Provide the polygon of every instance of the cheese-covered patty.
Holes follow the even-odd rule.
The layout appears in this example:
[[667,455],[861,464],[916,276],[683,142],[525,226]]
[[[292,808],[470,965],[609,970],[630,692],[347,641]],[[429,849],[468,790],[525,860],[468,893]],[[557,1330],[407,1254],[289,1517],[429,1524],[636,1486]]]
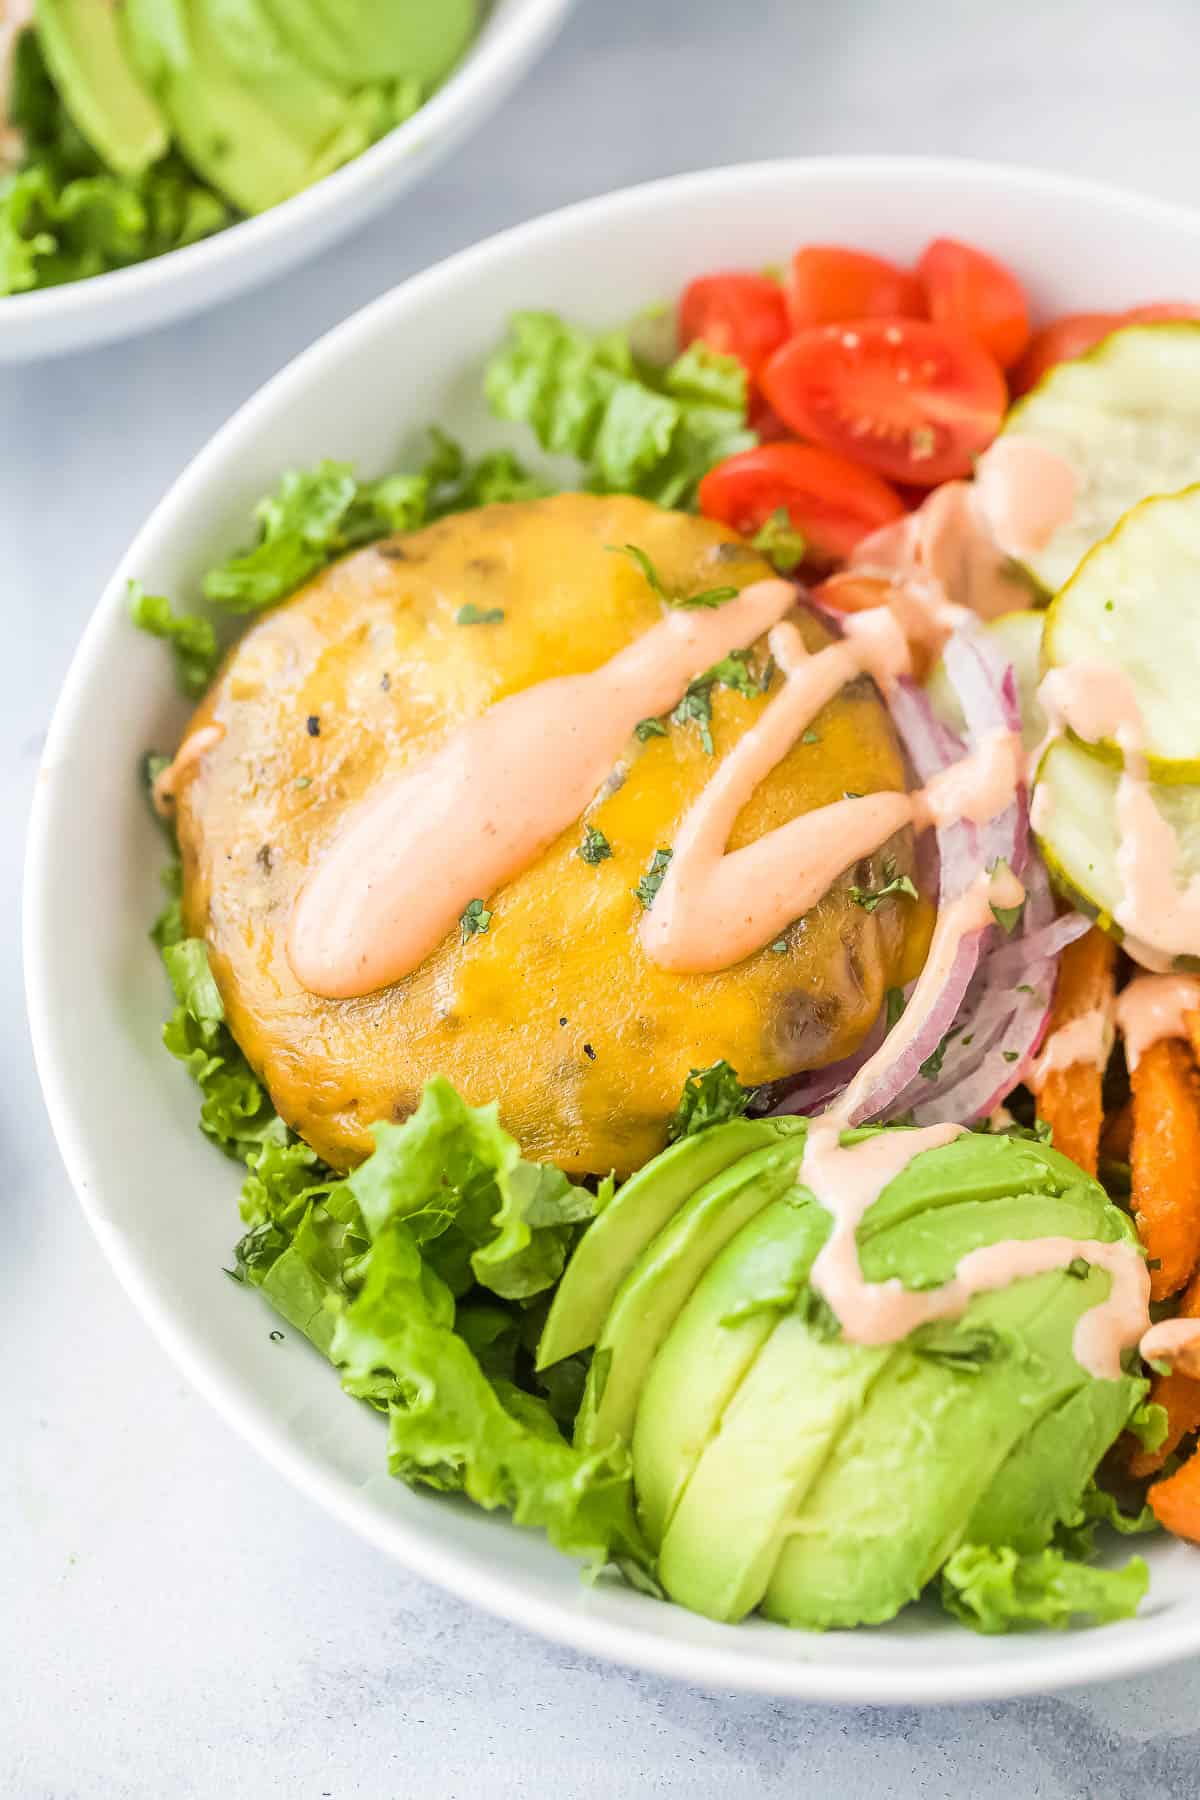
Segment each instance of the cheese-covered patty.
[[[323,999],[303,989],[287,959],[287,934],[297,893],[354,808],[385,778],[413,768],[497,700],[551,677],[592,671],[658,622],[664,607],[634,560],[612,549],[633,543],[646,553],[667,593],[688,595],[720,585],[742,588],[773,573],[761,557],[719,525],[628,498],[569,495],[472,511],[348,556],[251,629],[232,653],[191,727],[219,726],[179,779],[177,805],[187,928],[205,938],[232,1029],[283,1117],[335,1167],[348,1167],[372,1149],[371,1124],[408,1116],[427,1077],[444,1073],[473,1104],[499,1098],[502,1118],[528,1154],[575,1172],[628,1172],[657,1151],[688,1071],[727,1058],[745,1084],[765,1082],[848,1055],[875,1019],[887,988],[912,978],[928,940],[928,908],[898,894],[868,910],[851,896],[913,866],[908,832],[842,876],[825,898],[765,949],[713,974],[673,974],[650,962],[638,939],[639,883],[731,748],[760,716],[771,695],[714,684],[691,716],[633,737],[587,814],[498,892],[479,896],[491,916],[485,931],[456,929],[408,976],[358,999]],[[884,709],[865,678],[841,691],[761,784],[738,818],[728,845],[735,850],[801,813],[851,795],[904,787],[904,770]],[[591,862],[578,854],[590,826],[612,851]],[[822,626],[798,614],[809,647],[826,641]],[[757,643],[749,668],[767,673],[768,647]]]

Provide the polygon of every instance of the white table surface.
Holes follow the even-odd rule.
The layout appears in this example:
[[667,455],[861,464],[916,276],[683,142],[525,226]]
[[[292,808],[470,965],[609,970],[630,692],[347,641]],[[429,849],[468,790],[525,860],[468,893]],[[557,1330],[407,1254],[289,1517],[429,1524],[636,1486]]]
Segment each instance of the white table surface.
[[0,1794],[22,1800],[134,1796],[371,1797],[682,1797],[948,1800],[1191,1800],[1200,1790],[1200,1664],[1088,1693],[965,1710],[839,1711],[702,1692],[600,1664],[539,1642],[403,1574],[294,1495],[183,1383],[117,1288],[70,1195],[43,1113],[23,1021],[16,924],[23,819],[53,698],[102,579],[159,494],[235,405],[309,340],[402,277],[493,230],[585,194],[709,163],[818,151],[930,151],[1040,163],[1190,199],[1200,158],[1194,63],[1200,20],[1186,0],[828,0],[587,0],[535,75],[475,139],[387,217],[283,283],[141,341],[0,376],[0,641],[9,667],[0,796]]

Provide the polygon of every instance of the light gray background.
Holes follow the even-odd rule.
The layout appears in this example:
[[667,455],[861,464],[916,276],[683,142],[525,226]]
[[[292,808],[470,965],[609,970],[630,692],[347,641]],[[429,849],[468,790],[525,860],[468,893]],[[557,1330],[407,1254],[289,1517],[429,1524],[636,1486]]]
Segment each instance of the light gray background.
[[37,1092],[24,1028],[17,941],[20,845],[41,739],[76,637],[117,554],[183,464],[244,397],[312,338],[399,279],[483,235],[576,197],[710,163],[819,151],[926,151],[1025,161],[1105,177],[1187,201],[1196,194],[1200,157],[1195,71],[1200,17],[1186,0],[707,0],[581,0],[579,12],[535,75],[467,147],[389,215],[298,274],[216,312],[130,344],[0,376],[0,646],[6,667],[0,803],[0,1794],[24,1800],[239,1796],[612,1800],[625,1796],[951,1800],[1193,1800],[1200,1791],[1200,1665],[1064,1698],[966,1710],[840,1711],[705,1693],[604,1666],[538,1642],[426,1587],[349,1537],[286,1487],[183,1384],[116,1287],[68,1191]]

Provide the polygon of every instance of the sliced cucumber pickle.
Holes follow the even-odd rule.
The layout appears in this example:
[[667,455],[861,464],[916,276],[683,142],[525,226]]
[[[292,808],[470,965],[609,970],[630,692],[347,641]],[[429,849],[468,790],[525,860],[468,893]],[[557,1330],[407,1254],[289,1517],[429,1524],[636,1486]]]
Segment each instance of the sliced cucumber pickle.
[[1003,430],[1034,438],[1067,458],[1081,481],[1070,522],[1024,564],[1046,595],[1056,593],[1072,575],[1086,553],[1108,533],[1123,514],[1150,495],[1173,492],[1200,480],[1200,322],[1175,321],[1129,326],[1115,332],[1084,356],[1055,366],[1009,414]]
[[[1048,667],[1064,667],[1092,660],[1119,667],[1131,681],[1141,714],[1149,772],[1156,783],[1200,782],[1200,485],[1179,493],[1152,497],[1135,506],[1087,556],[1054,600],[1044,622],[1043,659]],[[1122,760],[1116,743],[1101,742],[1092,747],[1114,763]]]
[[[1072,739],[1054,741],[1043,758],[1036,776],[1035,826],[1040,850],[1057,887],[1102,928],[1120,940],[1124,934],[1114,919],[1125,893],[1118,860],[1121,841],[1116,802],[1121,769]],[[1173,877],[1181,886],[1200,877],[1200,787],[1181,784],[1151,787],[1155,804],[1175,830],[1180,858]],[[1194,954],[1137,945],[1139,961],[1193,970],[1199,965]]]
[[[1040,680],[1044,613],[1028,610],[1004,613],[983,627],[1012,664],[1017,684],[1022,722],[1022,739],[1027,750],[1033,749],[1044,737],[1047,726],[1045,715],[1037,701],[1037,687]],[[926,692],[938,720],[961,736],[965,734],[965,721],[957,695],[945,669],[944,661],[940,660],[926,681]]]

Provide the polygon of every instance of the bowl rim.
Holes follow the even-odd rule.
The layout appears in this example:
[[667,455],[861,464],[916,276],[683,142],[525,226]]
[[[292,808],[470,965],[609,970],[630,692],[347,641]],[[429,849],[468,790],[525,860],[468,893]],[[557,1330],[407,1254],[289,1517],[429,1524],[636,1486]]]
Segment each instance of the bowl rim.
[[[59,329],[126,302],[147,304],[242,258],[249,264],[260,257],[262,280],[276,270],[275,247],[303,236],[341,211],[349,214],[348,230],[370,210],[369,190],[378,182],[386,194],[389,174],[442,144],[450,148],[494,87],[504,87],[511,72],[518,74],[563,22],[576,0],[518,0],[517,9],[494,28],[486,16],[479,34],[437,90],[411,116],[357,156],[284,201],[194,243],[129,266],[53,287],[0,297],[0,325],[13,334],[22,329]],[[317,239],[314,252],[338,235],[336,227]],[[146,322],[139,330],[154,329],[154,322]],[[69,347],[85,350],[88,342]]]
[[107,581],[74,652],[47,731],[28,827],[22,911],[26,1001],[36,1067],[59,1152],[85,1215],[120,1282],[176,1365],[225,1419],[300,1491],[404,1567],[503,1618],[587,1654],[677,1679],[804,1700],[891,1705],[995,1700],[1150,1671],[1200,1651],[1200,1618],[1156,1619],[1152,1630],[1115,1638],[1113,1628],[1061,1634],[1053,1660],[1012,1658],[1009,1662],[863,1669],[778,1655],[769,1648],[699,1646],[569,1608],[523,1584],[521,1576],[481,1570],[431,1530],[397,1517],[384,1524],[371,1504],[332,1470],[325,1470],[255,1405],[252,1386],[210,1364],[204,1347],[181,1328],[154,1282],[145,1257],[108,1226],[97,1203],[96,1159],[78,1120],[59,1059],[58,1039],[67,1022],[56,1017],[48,973],[53,954],[46,918],[55,806],[50,776],[86,699],[95,649],[123,592],[126,570],[138,562],[164,515],[182,513],[242,434],[249,434],[285,391],[317,379],[323,362],[374,331],[380,314],[486,275],[487,266],[564,229],[585,225],[601,231],[609,217],[657,208],[665,199],[684,206],[696,192],[743,191],[748,183],[786,178],[819,183],[877,178],[978,183],[1137,212],[1200,242],[1200,209],[1141,195],[1135,190],[1019,165],[960,158],[871,155],[759,160],[645,182],[561,208],[491,236],[408,278],[324,334],[251,395],[197,453],[156,505]]

